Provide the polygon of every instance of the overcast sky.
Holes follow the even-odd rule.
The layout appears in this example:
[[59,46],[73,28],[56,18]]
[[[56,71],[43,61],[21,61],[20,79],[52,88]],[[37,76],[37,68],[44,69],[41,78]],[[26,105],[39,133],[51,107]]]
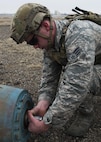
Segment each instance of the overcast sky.
[[22,4],[30,2],[35,3],[39,3],[45,6],[49,9],[51,13],[54,13],[54,11],[58,11],[62,13],[71,13],[72,9],[76,7],[77,6],[83,9],[93,11],[97,13],[101,14],[101,0],[0,0],[0,13],[15,13],[17,10]]

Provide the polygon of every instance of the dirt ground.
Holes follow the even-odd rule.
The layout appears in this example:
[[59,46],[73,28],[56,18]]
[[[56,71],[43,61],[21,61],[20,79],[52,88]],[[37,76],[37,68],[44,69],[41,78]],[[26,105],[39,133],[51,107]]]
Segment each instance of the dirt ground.
[[[42,65],[42,51],[34,49],[33,47],[29,46],[24,43],[20,45],[17,45],[13,40],[9,38],[10,34],[10,26],[5,24],[3,26],[1,23],[0,28],[0,84],[3,84],[13,86],[20,88],[27,89],[31,95],[35,103],[37,103],[38,93],[38,87],[40,82]],[[33,134],[31,137],[30,142],[101,142],[101,97],[95,97],[94,101],[95,107],[95,120],[91,128],[87,134],[82,138],[80,138],[76,137],[76,138],[69,136],[68,135],[66,131],[66,127],[65,127],[61,130],[56,130],[52,129],[45,133],[44,134],[36,135]]]

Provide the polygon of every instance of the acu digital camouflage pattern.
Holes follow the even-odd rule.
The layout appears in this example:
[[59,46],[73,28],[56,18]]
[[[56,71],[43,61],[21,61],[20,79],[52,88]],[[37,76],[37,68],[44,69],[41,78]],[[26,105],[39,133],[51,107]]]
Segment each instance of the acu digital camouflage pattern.
[[[74,21],[68,26],[69,23],[68,20],[61,20],[59,21],[55,21],[57,30],[55,41],[55,46],[51,48],[53,49],[46,50],[44,51],[43,70],[43,74],[42,78],[39,92],[40,96],[39,95],[39,100],[46,100],[50,101],[50,106],[47,112],[44,116],[43,119],[46,124],[53,123],[51,124],[55,127],[62,127],[68,121],[69,121],[75,110],[82,104],[84,100],[88,95],[90,93],[96,95],[101,92],[101,64],[100,66],[101,61],[99,57],[100,57],[101,49],[101,26],[100,26],[93,22],[86,20],[85,21],[81,20],[76,20]],[[49,54],[49,52],[53,52],[55,54],[59,54],[61,48],[60,45],[60,40],[62,35],[62,31],[65,25],[66,26],[68,27],[65,37],[64,45],[65,49],[64,48],[65,56],[61,58],[61,55],[59,62]]]

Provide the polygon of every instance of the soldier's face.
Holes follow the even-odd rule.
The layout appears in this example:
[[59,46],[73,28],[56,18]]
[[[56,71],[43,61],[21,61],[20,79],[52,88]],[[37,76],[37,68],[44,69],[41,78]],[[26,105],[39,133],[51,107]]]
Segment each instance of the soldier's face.
[[38,40],[36,36],[37,35],[31,34],[30,34],[25,41],[26,41],[28,45],[33,45],[33,46],[38,44]]
[[35,46],[34,47],[34,48],[47,49],[48,45],[48,40],[50,37],[49,38],[50,31],[48,30],[47,29],[45,26],[41,26],[38,31],[38,34],[30,34],[25,41],[27,42],[27,44]]

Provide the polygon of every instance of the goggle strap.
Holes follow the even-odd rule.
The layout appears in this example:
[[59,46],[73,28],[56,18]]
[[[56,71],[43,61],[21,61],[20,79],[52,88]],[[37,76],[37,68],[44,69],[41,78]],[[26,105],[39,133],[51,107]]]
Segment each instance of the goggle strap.
[[52,32],[53,28],[52,24],[52,20],[50,20],[50,32],[49,36],[44,36],[46,35],[41,34],[37,31],[36,30],[35,35],[37,35],[48,40],[48,43],[49,49],[52,44]]
[[48,43],[49,49],[51,47],[52,43],[52,32],[53,28],[52,24],[52,20],[50,18],[50,34],[48,39]]

